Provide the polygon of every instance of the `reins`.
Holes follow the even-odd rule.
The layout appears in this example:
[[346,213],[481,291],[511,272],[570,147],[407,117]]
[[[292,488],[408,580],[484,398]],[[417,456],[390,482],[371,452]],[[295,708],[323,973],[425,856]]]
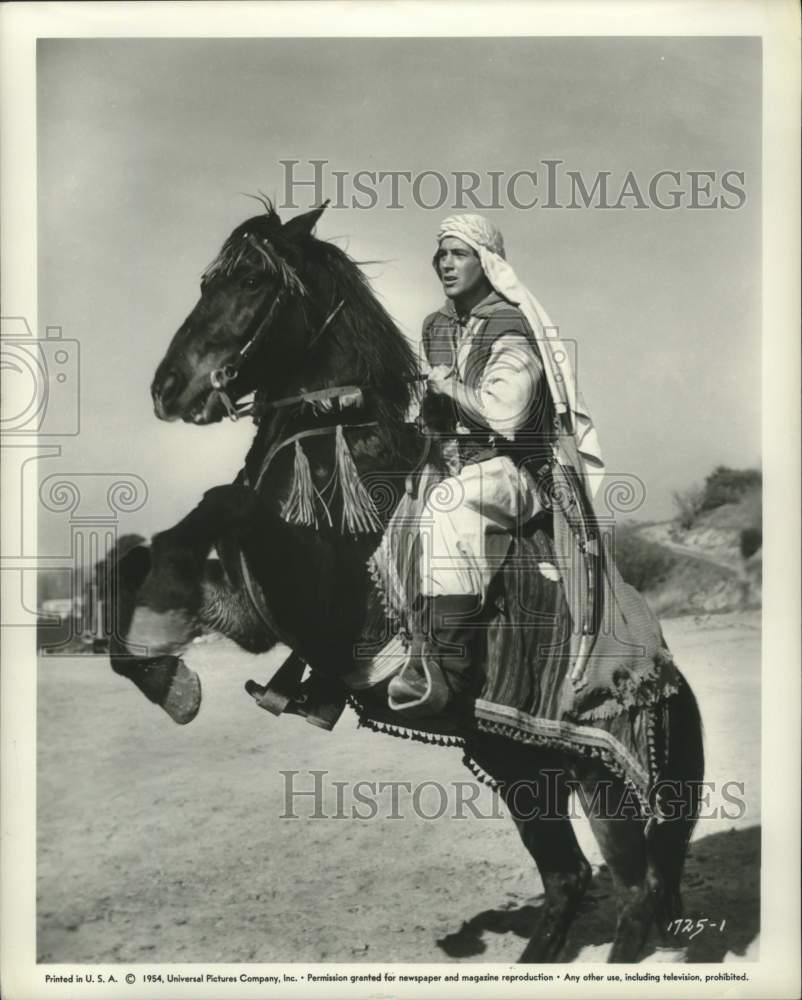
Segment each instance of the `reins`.
[[[268,308],[257,312],[250,326],[255,330],[240,350],[236,360],[210,372],[210,382],[226,408],[228,417],[235,422],[243,416],[253,415],[254,411],[254,401],[238,404],[234,404],[225,388],[237,378],[243,365],[270,330],[274,316],[286,295],[283,290],[276,295]],[[307,349],[311,349],[328,328],[344,306],[344,300],[340,300],[330,311],[316,334],[312,338]],[[309,395],[322,399],[327,397],[317,393],[285,398],[266,405],[274,407],[304,400]]]
[[[316,427],[306,427],[273,442],[261,463],[255,481],[252,485],[246,469],[242,471],[244,482],[259,491],[276,456],[290,445],[294,445],[295,455],[290,491],[282,506],[282,517],[289,522],[318,527],[318,511],[322,510],[330,527],[334,527],[330,509],[331,497],[338,495],[342,505],[340,530],[356,535],[382,531],[382,519],[364,485],[345,436],[346,428],[378,427],[378,420],[368,420],[357,423],[340,421]],[[249,415],[257,424],[265,412],[295,406],[301,409],[306,405],[319,413],[332,413],[336,401],[339,412],[348,408],[359,409],[364,405],[364,393],[368,386],[345,385],[300,392],[280,399],[267,400],[257,391],[252,399],[236,404],[226,390],[240,375],[244,366],[274,327],[277,314],[293,288],[306,295],[306,289],[291,269],[288,278],[269,303],[263,301],[245,332],[246,340],[234,360],[212,371],[209,376],[213,392],[218,394],[232,422]],[[308,459],[301,446],[301,440],[325,435],[335,435],[334,470],[329,481],[320,488],[316,485]],[[337,293],[320,326],[307,342],[306,351],[312,350],[331,327],[345,305],[345,298],[336,300]],[[405,381],[426,381],[427,375],[415,375]],[[258,245],[257,250],[266,257],[266,250]],[[279,264],[273,266],[283,274]]]

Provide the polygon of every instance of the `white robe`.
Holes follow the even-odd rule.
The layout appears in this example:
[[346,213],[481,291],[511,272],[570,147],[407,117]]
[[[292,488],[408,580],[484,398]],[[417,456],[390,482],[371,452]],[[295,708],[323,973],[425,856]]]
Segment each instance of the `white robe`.
[[[423,595],[479,595],[483,601],[490,582],[507,554],[514,526],[533,518],[541,507],[534,479],[526,469],[517,467],[509,456],[496,456],[484,461],[466,465],[457,473],[430,489],[419,525],[422,547],[420,587]],[[488,429],[509,440],[526,421],[543,375],[542,365],[526,338],[517,334],[502,335],[494,344],[481,376],[476,380],[465,371],[473,338],[485,321],[474,318],[467,324],[457,348],[455,377],[473,389],[474,404],[484,416]]]

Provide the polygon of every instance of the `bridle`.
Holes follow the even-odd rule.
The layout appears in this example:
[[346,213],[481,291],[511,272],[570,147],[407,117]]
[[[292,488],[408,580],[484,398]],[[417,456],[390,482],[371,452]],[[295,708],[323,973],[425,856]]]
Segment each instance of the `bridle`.
[[[282,289],[274,297],[269,305],[263,304],[253,318],[246,334],[250,334],[234,361],[213,370],[209,376],[212,387],[217,393],[226,408],[228,417],[235,422],[242,416],[252,415],[255,409],[252,400],[238,405],[233,402],[227,391],[227,386],[237,378],[244,364],[266,337],[272,326],[274,317],[286,297],[286,290]],[[311,350],[321,336],[330,326],[343,307],[345,300],[340,300],[329,311],[322,325],[314,335],[307,346],[307,350]],[[276,400],[271,405],[281,405],[285,400]]]

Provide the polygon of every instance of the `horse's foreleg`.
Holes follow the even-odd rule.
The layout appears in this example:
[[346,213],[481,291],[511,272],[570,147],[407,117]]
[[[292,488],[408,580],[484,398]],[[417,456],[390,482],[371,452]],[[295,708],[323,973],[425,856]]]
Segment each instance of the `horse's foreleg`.
[[186,563],[181,578],[162,572],[153,547],[142,546],[129,552],[117,565],[117,595],[113,649],[120,654],[126,653],[139,657],[154,657],[179,652],[200,630],[199,619],[202,567],[197,568],[194,578],[189,575]]
[[176,525],[153,536],[151,544],[151,570],[142,587],[142,594],[150,606],[156,610],[187,609],[197,613],[203,601],[203,579],[209,552],[219,538],[251,528],[259,498],[242,487],[228,486],[208,491],[200,503]]
[[153,613],[139,598],[140,591],[151,570],[151,557],[149,548],[140,546],[128,553],[114,566],[116,598],[113,633],[110,637],[110,662],[115,672],[130,679],[150,701],[161,706],[177,723],[186,724],[196,716],[201,702],[200,681],[196,674],[187,668],[179,657],[165,654],[165,649],[177,649],[188,641],[186,619],[179,618],[174,611],[168,614]]
[[242,487],[224,487],[209,491],[199,505],[175,526],[154,536],[149,549],[140,548],[120,561],[118,636],[129,652],[152,657],[180,651],[199,631],[208,589],[207,562],[209,552],[218,539],[252,527],[248,512],[253,511],[254,521],[257,498]]

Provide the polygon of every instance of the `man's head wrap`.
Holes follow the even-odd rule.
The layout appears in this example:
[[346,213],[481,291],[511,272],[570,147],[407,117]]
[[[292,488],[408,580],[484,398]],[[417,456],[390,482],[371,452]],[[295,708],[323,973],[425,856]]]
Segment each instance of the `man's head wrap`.
[[483,216],[475,214],[463,214],[449,217],[442,222],[437,237],[438,243],[448,236],[453,236],[462,240],[470,245],[475,251],[480,245],[504,260],[505,253],[503,236],[499,229]]
[[[581,472],[588,477],[591,495],[596,493],[605,469],[595,428],[585,403],[575,384],[568,353],[546,311],[532,293],[521,283],[512,267],[506,260],[503,236],[497,227],[479,214],[452,215],[443,221],[437,235],[438,245],[448,237],[459,239],[477,253],[484,273],[493,289],[502,297],[519,308],[530,325],[537,342],[555,409],[568,423],[568,428],[575,444]],[[437,254],[433,262],[437,268]]]

